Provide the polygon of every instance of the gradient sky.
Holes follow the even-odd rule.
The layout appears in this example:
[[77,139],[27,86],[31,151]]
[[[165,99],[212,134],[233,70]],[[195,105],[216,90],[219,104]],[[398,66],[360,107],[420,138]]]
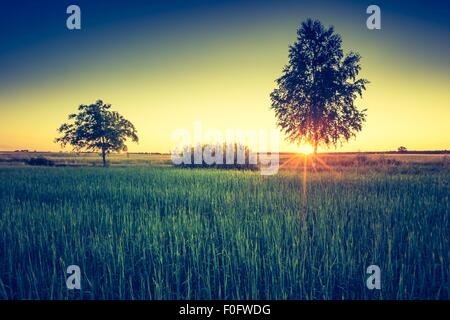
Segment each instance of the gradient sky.
[[[172,145],[171,134],[178,128],[193,130],[195,121],[202,121],[204,128],[276,129],[276,119],[270,107],[270,94],[287,60],[288,46],[294,42],[298,25],[308,17],[320,19],[326,26],[333,25],[342,37],[345,51],[354,50],[362,55],[362,76],[371,81],[359,106],[368,109],[367,123],[357,137],[336,150],[341,151],[371,151],[394,150],[402,144],[412,150],[450,149],[450,3],[442,1],[242,1],[200,1],[196,0],[132,1],[41,1],[5,0],[0,5],[0,150],[28,149],[33,150],[61,150],[53,141],[57,134],[56,130],[79,105],[92,103],[99,98],[112,104],[114,108],[135,124],[140,138],[139,145],[129,144],[129,151],[169,151]],[[66,9],[72,3],[81,7],[82,31],[69,31],[66,27]],[[369,4],[378,4],[381,9],[382,30],[367,30],[365,22],[368,16],[365,12]],[[293,151],[296,147],[282,142],[282,151]]]

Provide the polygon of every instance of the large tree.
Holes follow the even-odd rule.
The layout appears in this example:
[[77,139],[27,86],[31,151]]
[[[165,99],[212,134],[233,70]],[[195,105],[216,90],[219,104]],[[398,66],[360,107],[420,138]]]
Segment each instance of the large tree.
[[308,19],[297,29],[297,41],[289,47],[289,62],[284,68],[281,77],[276,80],[277,87],[271,94],[272,108],[275,112],[278,124],[290,142],[307,143],[312,145],[316,154],[318,145],[330,146],[347,141],[362,129],[362,125],[365,120],[365,110],[359,110],[355,105],[355,101],[358,96],[362,96],[362,91],[366,89],[367,79],[357,79],[360,68],[360,55],[353,52],[344,55],[341,36],[336,34],[333,27],[325,28],[320,21]]
[[80,105],[78,114],[70,114],[69,117],[70,122],[62,124],[58,130],[61,136],[55,139],[55,143],[59,143],[64,147],[68,144],[72,146],[76,150],[97,151],[101,152],[103,162],[103,166],[106,166],[106,157],[108,153],[121,151],[127,148],[125,144],[126,140],[130,139],[134,142],[138,142],[137,132],[133,124],[117,112],[110,110],[111,105],[103,103],[103,101],[99,100],[94,104],[88,105]]

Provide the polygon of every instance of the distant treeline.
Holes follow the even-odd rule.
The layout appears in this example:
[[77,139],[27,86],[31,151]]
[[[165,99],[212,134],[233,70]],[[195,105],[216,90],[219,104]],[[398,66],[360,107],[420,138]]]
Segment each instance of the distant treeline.
[[401,151],[403,152],[395,151],[383,151],[363,152],[325,152],[320,154],[346,154],[350,155],[361,154],[397,154],[395,155],[402,154],[449,154],[450,152],[449,150],[433,150],[429,151]]

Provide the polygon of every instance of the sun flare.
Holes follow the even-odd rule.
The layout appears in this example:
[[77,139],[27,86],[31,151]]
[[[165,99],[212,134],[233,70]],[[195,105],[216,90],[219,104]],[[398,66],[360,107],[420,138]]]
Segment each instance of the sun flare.
[[299,146],[298,151],[300,153],[305,154],[303,155],[308,155],[314,152],[314,147],[312,145],[308,144],[304,144],[304,145]]

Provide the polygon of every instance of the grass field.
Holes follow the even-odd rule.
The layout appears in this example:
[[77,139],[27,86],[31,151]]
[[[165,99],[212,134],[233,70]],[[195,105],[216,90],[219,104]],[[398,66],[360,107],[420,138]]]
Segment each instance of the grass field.
[[[442,156],[432,159],[388,161],[379,157],[322,158],[330,165],[321,170],[309,169],[306,202],[303,193],[302,171],[295,165],[285,165],[278,175],[262,176],[256,171],[245,171],[171,168],[162,160],[143,166],[114,166],[110,168],[85,167],[31,167],[23,165],[3,165],[0,169],[0,298],[7,299],[385,299],[450,299],[449,232],[449,175],[447,157]],[[80,265],[82,290],[69,291],[66,287],[66,267],[72,264]],[[366,286],[366,269],[371,263],[381,267],[381,290],[368,290]]]

